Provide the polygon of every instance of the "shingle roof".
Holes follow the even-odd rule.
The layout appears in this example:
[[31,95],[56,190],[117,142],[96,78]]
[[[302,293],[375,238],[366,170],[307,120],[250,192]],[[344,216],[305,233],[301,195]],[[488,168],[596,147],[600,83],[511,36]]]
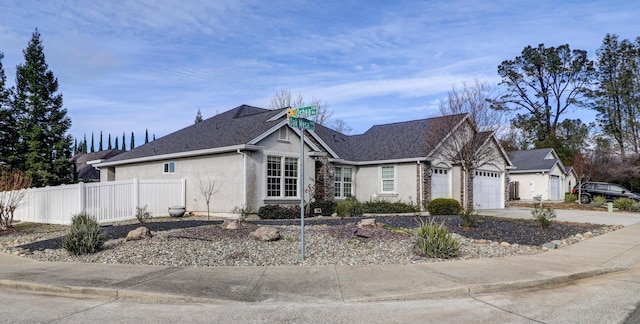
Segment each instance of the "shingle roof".
[[507,152],[512,162],[516,169],[512,170],[511,173],[517,173],[535,171],[544,171],[551,170],[558,161],[558,159],[545,159],[553,149],[551,148],[542,148],[544,149],[523,150]]
[[[271,110],[246,105],[242,105],[235,108],[170,134],[112,158],[109,163],[120,161],[193,151],[246,144],[257,137],[263,134],[283,120],[285,116],[276,120],[268,121],[282,112],[286,109]],[[378,161],[425,157],[434,149],[427,138],[432,135],[431,130],[435,127],[444,123],[448,125],[456,125],[465,118],[466,114],[459,114],[440,117],[373,126],[363,134],[357,135],[346,135],[321,125],[316,125],[315,133],[337,154],[338,158],[350,161]]]
[[87,162],[92,161],[104,159],[108,159],[118,155],[125,151],[115,150],[105,150],[96,152],[76,154],[72,159],[76,166],[76,171],[78,174],[78,179],[83,179],[100,180],[100,171],[96,168],[91,165],[88,165]]
[[267,121],[284,109],[274,110],[265,109],[246,105],[242,105],[235,108],[182,129],[119,155],[108,162],[121,161],[146,157],[186,152],[207,149],[246,144],[281,121]]
[[441,138],[436,141],[427,141],[428,137],[433,135],[432,130],[443,123],[447,125],[457,125],[467,114],[453,115],[373,126],[363,134],[348,136],[326,128],[317,128],[316,133],[343,159],[351,161],[376,161],[425,157],[432,151],[433,147],[430,143],[436,143],[443,139]]

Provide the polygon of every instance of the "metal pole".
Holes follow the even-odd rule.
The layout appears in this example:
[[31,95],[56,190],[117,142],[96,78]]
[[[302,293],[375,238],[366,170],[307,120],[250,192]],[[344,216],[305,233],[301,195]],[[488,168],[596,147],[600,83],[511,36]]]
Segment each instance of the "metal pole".
[[300,204],[301,212],[301,259],[304,263],[305,258],[305,254],[304,249],[305,251],[304,226],[304,195],[305,197],[304,188],[304,128],[300,128],[301,133],[300,140],[301,144],[300,149],[300,193],[301,202]]

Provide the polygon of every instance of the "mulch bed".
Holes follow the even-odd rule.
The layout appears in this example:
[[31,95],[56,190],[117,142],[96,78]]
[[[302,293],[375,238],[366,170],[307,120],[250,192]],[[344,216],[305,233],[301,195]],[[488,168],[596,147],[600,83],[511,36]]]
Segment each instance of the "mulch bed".
[[[419,227],[420,221],[427,223],[432,220],[438,223],[444,223],[451,232],[455,232],[468,238],[489,240],[497,242],[507,242],[511,244],[530,245],[541,245],[547,242],[568,238],[577,234],[602,228],[604,225],[582,223],[554,222],[548,229],[541,229],[534,221],[491,217],[478,217],[478,225],[474,227],[462,227],[460,216],[425,216],[420,218],[409,216],[376,216],[377,221],[392,227],[409,229]],[[328,231],[345,235],[356,235],[354,224],[363,218],[334,218],[322,217],[305,219],[305,225],[326,225]],[[150,222],[143,224],[153,232],[164,231],[168,230],[193,228],[208,225],[218,225],[223,222],[219,220],[195,220],[184,218],[179,220]],[[104,227],[104,234],[107,240],[125,238],[129,231],[143,225],[137,224],[117,225]],[[32,251],[50,249],[58,249],[62,247],[62,237],[53,239],[40,241],[20,246]],[[282,226],[289,225],[300,225],[300,219],[292,220],[257,220],[248,222],[252,227],[260,225]],[[367,239],[389,238],[389,230],[368,232]],[[196,239],[213,239],[210,235],[212,231],[201,231],[210,236],[191,234],[189,238]],[[199,231],[190,231],[194,234]]]

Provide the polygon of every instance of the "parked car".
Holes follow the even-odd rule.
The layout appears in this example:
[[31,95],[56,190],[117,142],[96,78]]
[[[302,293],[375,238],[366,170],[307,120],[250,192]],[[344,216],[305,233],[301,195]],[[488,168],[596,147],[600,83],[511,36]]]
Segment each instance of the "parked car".
[[[618,198],[630,198],[640,202],[640,195],[632,192],[620,185],[606,182],[584,182],[582,186],[580,198],[582,204],[588,204],[593,201],[593,197],[598,196],[605,197],[607,201],[612,201]],[[573,188],[572,193],[578,195],[578,184]]]

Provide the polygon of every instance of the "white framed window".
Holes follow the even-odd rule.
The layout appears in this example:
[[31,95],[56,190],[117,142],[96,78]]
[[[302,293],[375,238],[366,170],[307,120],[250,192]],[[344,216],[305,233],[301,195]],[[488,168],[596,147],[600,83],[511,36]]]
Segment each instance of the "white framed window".
[[353,167],[334,167],[334,197],[347,197],[353,195]]
[[395,166],[382,166],[381,169],[381,192],[386,193],[396,192],[395,185],[396,181],[395,180]]
[[289,140],[288,135],[288,128],[285,126],[284,126],[279,129],[279,138],[277,138],[281,141],[287,141]]
[[278,197],[282,198],[298,196],[298,188],[297,184],[298,180],[298,158],[268,155],[267,158],[267,197]]
[[170,174],[175,173],[175,162],[171,161],[173,162],[168,162],[164,163],[163,168],[163,173],[166,174]]

